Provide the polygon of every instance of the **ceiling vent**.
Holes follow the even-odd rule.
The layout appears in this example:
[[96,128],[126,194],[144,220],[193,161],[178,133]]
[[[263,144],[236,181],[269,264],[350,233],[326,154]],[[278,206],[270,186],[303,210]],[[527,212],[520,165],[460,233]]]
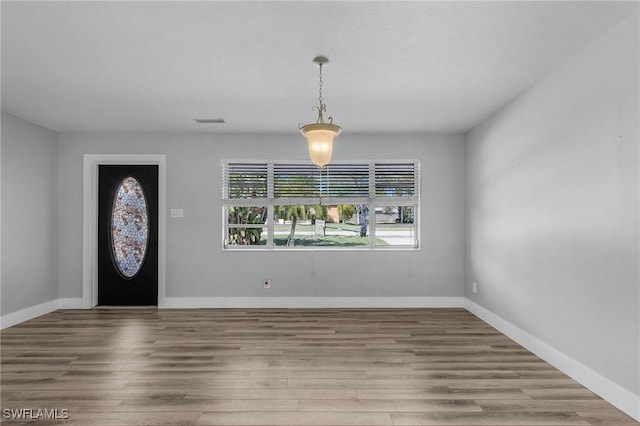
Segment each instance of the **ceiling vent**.
[[225,122],[226,121],[222,118],[211,118],[207,119],[195,119],[193,120],[200,124],[224,124]]

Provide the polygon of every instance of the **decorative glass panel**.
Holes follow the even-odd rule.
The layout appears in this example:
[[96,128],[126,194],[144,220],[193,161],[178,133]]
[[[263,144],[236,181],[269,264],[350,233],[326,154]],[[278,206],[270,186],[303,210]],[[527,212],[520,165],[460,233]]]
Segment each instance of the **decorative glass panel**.
[[127,177],[122,181],[117,190],[113,206],[111,218],[112,242],[113,257],[118,270],[125,277],[130,278],[135,276],[141,269],[147,251],[149,230],[147,201],[141,184],[135,177]]

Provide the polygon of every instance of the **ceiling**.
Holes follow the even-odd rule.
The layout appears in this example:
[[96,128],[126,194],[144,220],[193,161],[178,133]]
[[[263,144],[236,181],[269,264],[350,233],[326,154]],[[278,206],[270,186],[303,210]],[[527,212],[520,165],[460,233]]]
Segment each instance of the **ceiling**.
[[[588,44],[632,14],[638,16],[638,2],[493,1],[453,2],[284,1],[116,2],[1,2],[2,34],[2,110],[61,132],[297,132],[298,124],[316,121],[312,107],[318,99],[318,68],[311,63],[315,55],[325,54],[331,62],[324,70],[324,98],[328,112],[346,132],[466,132]],[[194,118],[224,118],[227,124],[196,124]]]

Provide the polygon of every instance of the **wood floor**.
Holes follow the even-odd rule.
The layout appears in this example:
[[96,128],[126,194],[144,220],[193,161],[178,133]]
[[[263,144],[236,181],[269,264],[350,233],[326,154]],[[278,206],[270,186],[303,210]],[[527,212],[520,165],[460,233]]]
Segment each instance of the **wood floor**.
[[[463,309],[315,310],[190,310],[98,309],[90,310],[61,310],[1,331],[2,424],[22,424],[6,418],[12,410],[29,409],[33,424],[114,425],[372,425],[623,425],[638,423]],[[62,417],[67,413],[68,419],[45,419],[46,415]]]

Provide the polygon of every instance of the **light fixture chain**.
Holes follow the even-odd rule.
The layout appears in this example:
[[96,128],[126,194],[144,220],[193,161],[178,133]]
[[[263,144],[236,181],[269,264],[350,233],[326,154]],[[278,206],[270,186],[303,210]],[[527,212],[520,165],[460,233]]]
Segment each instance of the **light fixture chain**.
[[323,65],[321,62],[319,65],[319,102],[320,108],[322,108],[323,100],[323,94],[322,90],[323,86],[322,71]]

